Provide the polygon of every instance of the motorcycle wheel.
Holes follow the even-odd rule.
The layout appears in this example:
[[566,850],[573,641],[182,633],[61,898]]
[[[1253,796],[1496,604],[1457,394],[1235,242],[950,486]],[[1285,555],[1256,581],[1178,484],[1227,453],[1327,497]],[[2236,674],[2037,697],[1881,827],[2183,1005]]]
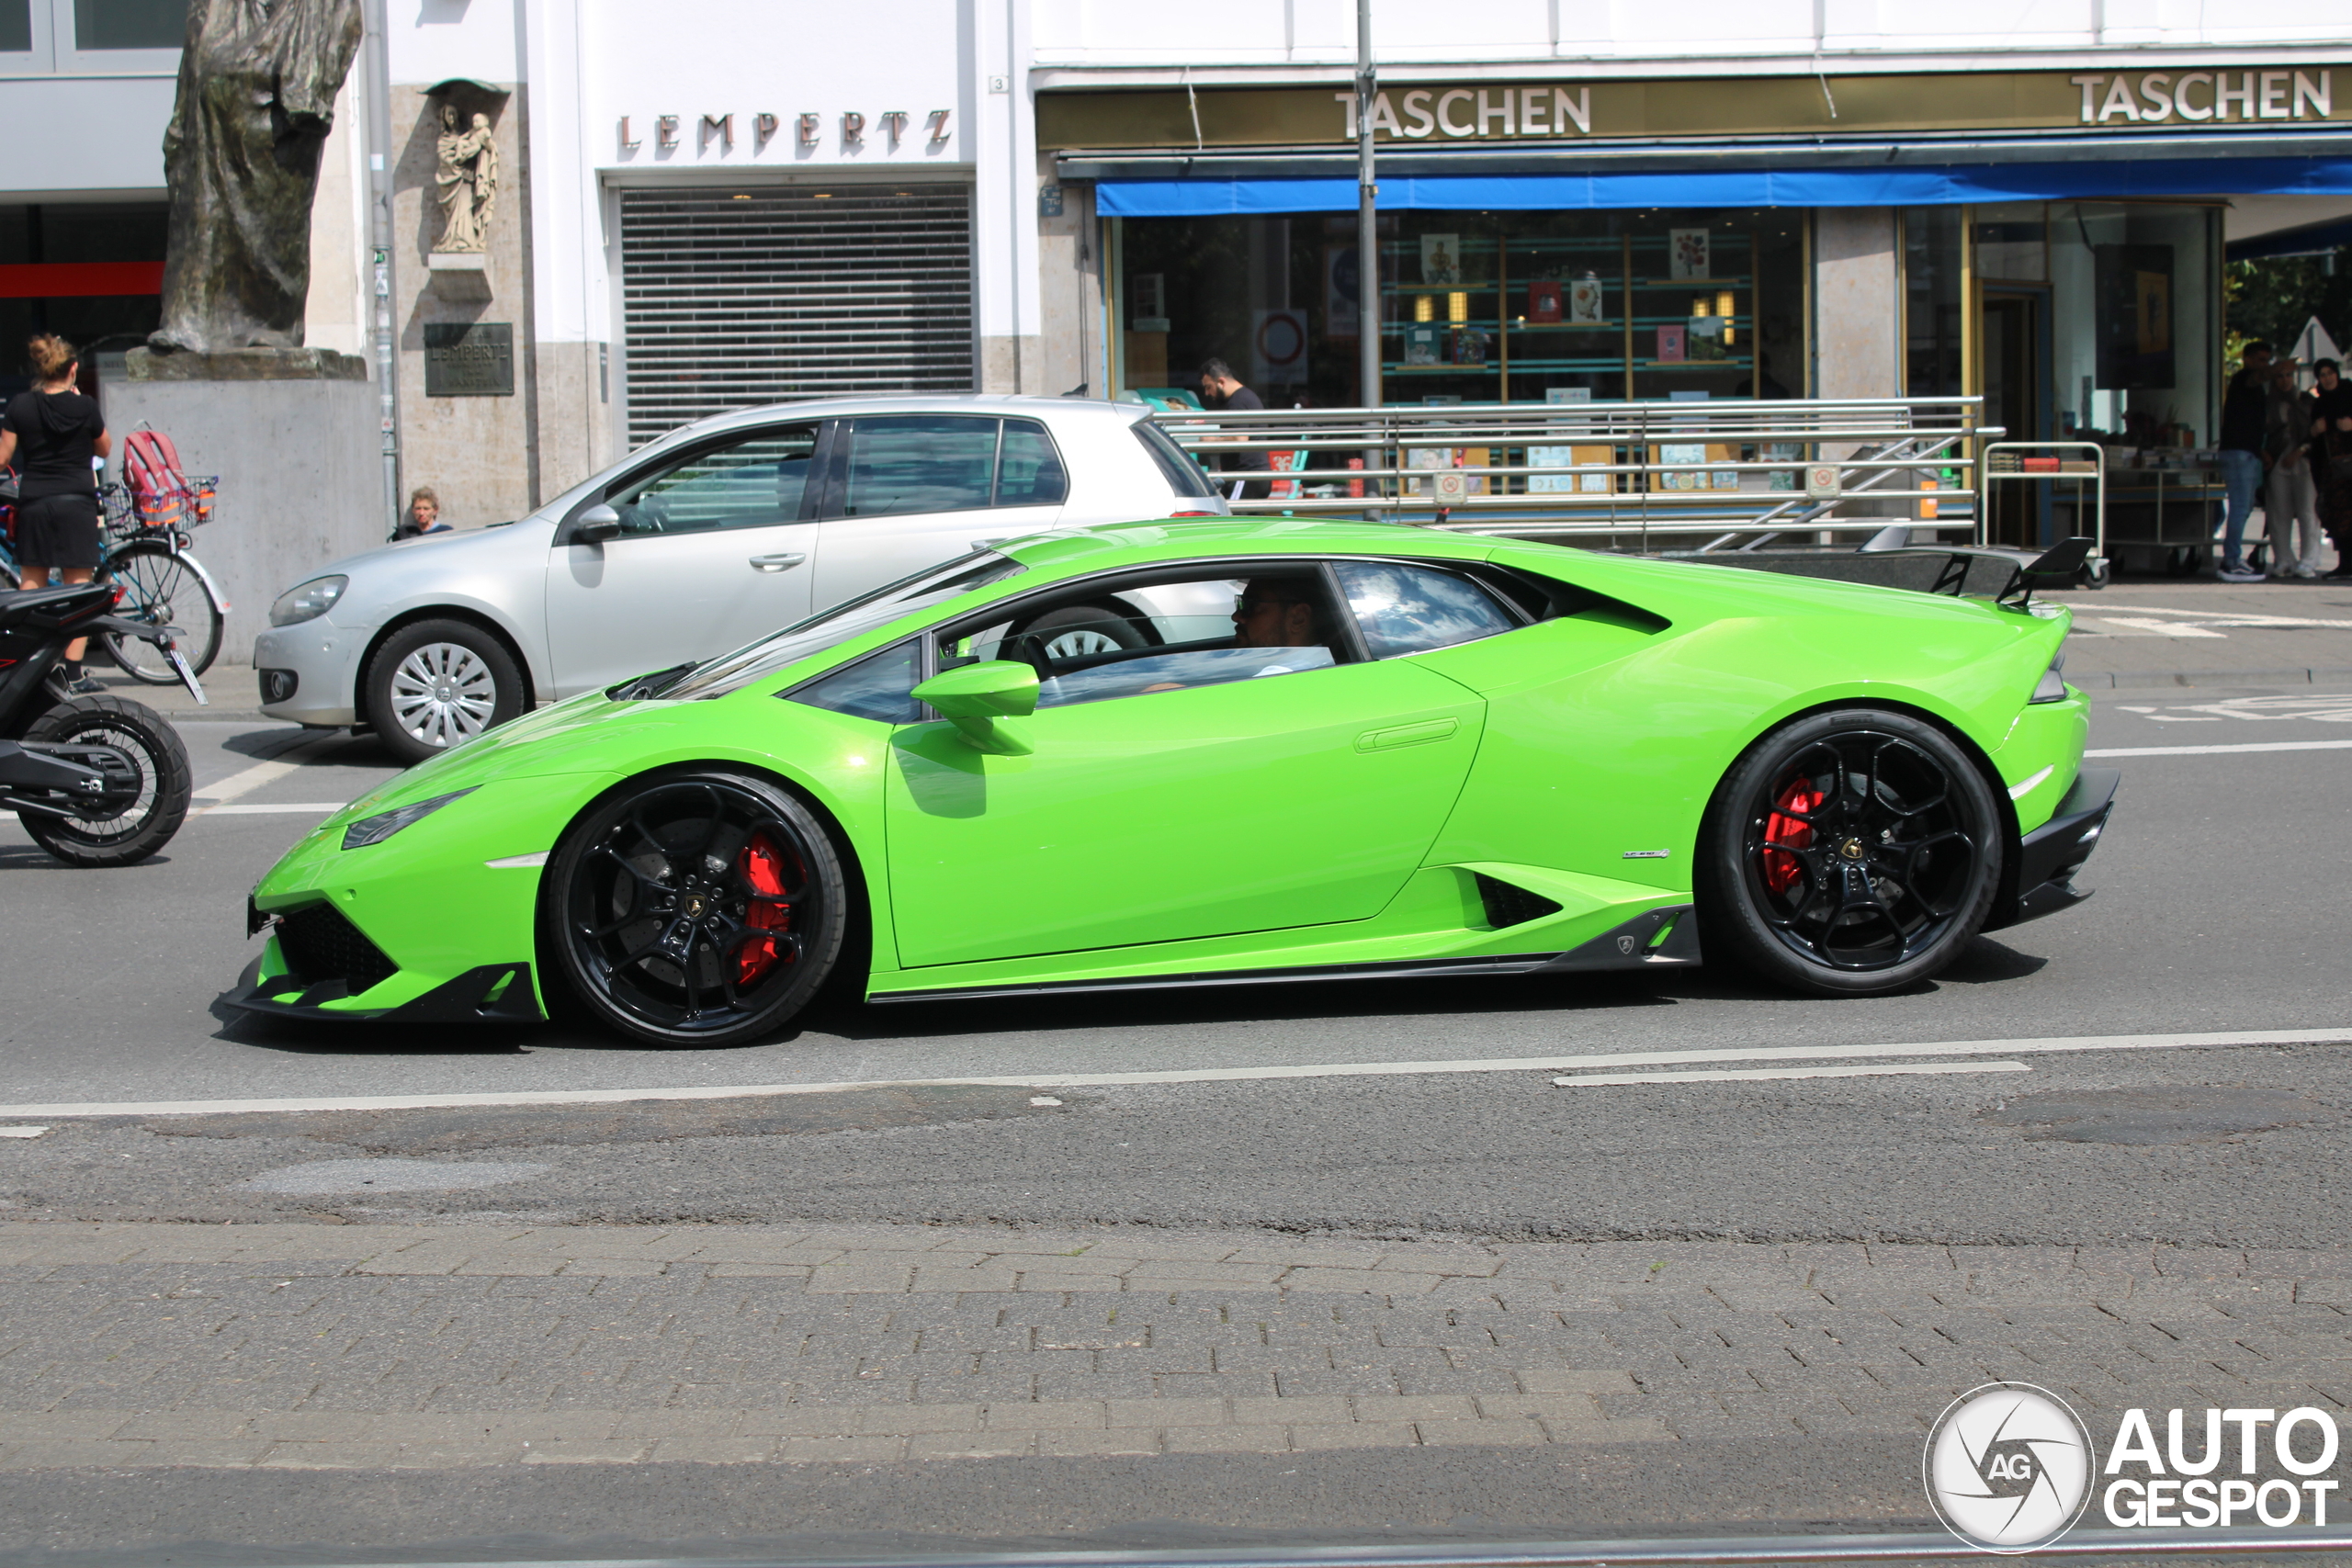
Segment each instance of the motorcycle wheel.
[[153,855],[173,837],[187,814],[192,794],[192,774],[187,752],[175,729],[155,712],[142,705],[110,695],[74,698],[51,708],[27,728],[22,739],[28,742],[107,747],[126,758],[137,780],[137,792],[121,810],[108,817],[58,818],[22,811],[18,822],[34,840],[56,858],[78,866],[107,867],[131,864]]

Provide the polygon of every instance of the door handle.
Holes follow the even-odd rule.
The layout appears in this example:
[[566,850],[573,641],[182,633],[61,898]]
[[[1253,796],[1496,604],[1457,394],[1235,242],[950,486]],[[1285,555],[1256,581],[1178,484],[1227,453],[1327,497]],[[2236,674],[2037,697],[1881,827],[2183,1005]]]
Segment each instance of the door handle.
[[804,563],[808,558],[804,553],[780,553],[749,558],[749,564],[754,569],[763,572],[776,572]]
[[1358,751],[1370,752],[1446,739],[1457,732],[1460,724],[1454,717],[1446,717],[1398,727],[1366,732],[1358,737],[1355,745]]

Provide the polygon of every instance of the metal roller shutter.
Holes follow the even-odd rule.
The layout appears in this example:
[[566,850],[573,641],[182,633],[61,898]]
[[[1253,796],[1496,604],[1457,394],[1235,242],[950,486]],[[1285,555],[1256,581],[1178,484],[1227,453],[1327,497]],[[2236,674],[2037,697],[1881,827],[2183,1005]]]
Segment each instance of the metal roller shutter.
[[967,391],[976,385],[970,192],[964,185],[927,185],[905,188],[842,186],[824,194],[794,189],[626,189],[620,192],[629,436],[633,447],[691,420],[737,408],[793,398],[897,391]]

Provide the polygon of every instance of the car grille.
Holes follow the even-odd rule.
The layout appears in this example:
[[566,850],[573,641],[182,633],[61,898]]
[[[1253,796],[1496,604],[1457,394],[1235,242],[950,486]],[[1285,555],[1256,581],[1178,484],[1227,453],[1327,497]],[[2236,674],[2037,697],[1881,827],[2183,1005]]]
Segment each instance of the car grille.
[[1482,874],[1474,874],[1487,921],[1493,927],[1499,929],[1524,923],[1558,912],[1563,906],[1538,894]]
[[309,986],[340,978],[355,997],[396,973],[396,964],[331,903],[315,903],[280,916],[277,932],[281,952],[290,970]]

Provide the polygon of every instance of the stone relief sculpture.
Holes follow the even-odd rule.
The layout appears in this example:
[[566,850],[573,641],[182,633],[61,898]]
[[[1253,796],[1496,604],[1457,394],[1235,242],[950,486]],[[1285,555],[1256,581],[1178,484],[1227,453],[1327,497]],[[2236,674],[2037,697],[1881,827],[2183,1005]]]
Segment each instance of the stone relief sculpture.
[[443,132],[436,141],[438,198],[444,211],[444,228],[434,248],[435,254],[476,254],[484,252],[499,186],[499,165],[492,129],[486,114],[474,113],[467,129],[458,130],[459,111],[452,105],[442,106]]
[[156,351],[214,352],[251,347],[300,348],[308,288],[311,215],[322,147],[331,129],[334,104],[361,39],[360,0],[188,0],[188,31],[164,152],[170,202],[161,327],[148,340]]

